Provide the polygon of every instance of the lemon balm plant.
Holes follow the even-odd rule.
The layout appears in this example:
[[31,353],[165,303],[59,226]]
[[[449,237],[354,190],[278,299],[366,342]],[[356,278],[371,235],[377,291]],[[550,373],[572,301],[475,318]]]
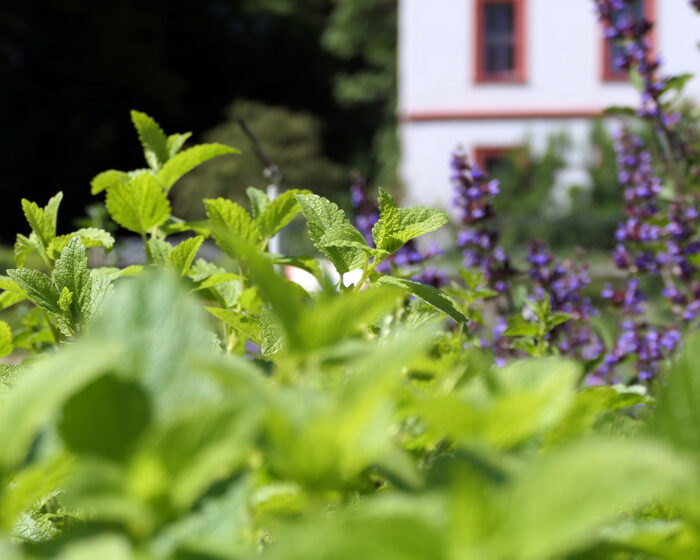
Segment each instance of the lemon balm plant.
[[[0,365],[0,554],[3,558],[226,559],[270,558],[531,559],[571,557],[682,558],[699,554],[697,437],[700,400],[695,362],[699,340],[687,339],[665,385],[651,395],[639,386],[585,387],[583,363],[554,356],[517,360],[499,368],[471,331],[475,301],[493,296],[480,272],[465,272],[466,289],[449,286],[443,291],[381,266],[406,243],[445,224],[446,214],[429,208],[401,208],[381,190],[376,224],[363,236],[335,203],[306,191],[290,190],[271,201],[260,189],[248,188],[249,209],[225,199],[204,200],[207,220],[192,224],[171,216],[168,194],[178,177],[211,157],[236,153],[224,146],[182,148],[187,135],[166,136],[149,116],[132,114],[149,168],[128,172],[110,170],[95,177],[93,191],[104,196],[113,221],[144,239],[145,266],[89,268],[88,251],[111,250],[115,239],[105,231],[85,229],[58,235],[58,196],[43,207],[23,201],[31,234],[17,237],[17,267],[0,280],[2,309],[29,300],[34,306],[32,327],[16,334],[0,324],[0,352],[35,352],[17,365]],[[307,222],[310,240],[340,275],[361,271],[354,285],[330,280],[314,256],[270,254],[268,241],[298,214]],[[536,322],[510,326],[535,355],[553,354],[547,333],[567,318],[545,298],[531,302]],[[278,264],[301,267],[318,277],[321,291],[310,294],[278,273]],[[231,258],[231,269],[198,257],[199,247],[209,237]],[[40,270],[27,266],[30,251],[39,255]],[[169,240],[174,233],[190,235],[175,246]]]

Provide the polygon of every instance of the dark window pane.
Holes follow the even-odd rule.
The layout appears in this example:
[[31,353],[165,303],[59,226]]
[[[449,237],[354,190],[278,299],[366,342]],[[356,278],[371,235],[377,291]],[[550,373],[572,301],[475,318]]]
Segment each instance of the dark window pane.
[[483,164],[485,173],[492,177],[496,177],[508,169],[508,162],[507,155],[505,152],[500,154],[490,154],[484,157]]
[[484,4],[484,46],[484,70],[490,74],[499,74],[512,72],[515,68],[515,11],[513,2],[491,2]]

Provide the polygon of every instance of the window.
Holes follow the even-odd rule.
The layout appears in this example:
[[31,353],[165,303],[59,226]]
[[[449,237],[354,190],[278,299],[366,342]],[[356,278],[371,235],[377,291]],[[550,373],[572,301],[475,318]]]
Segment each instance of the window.
[[481,170],[491,177],[497,177],[509,168],[508,154],[518,147],[514,146],[499,146],[497,147],[475,147],[474,160]]
[[[603,80],[608,81],[627,81],[629,78],[628,72],[624,70],[620,70],[614,62],[622,53],[622,47],[613,40],[604,38],[602,51],[603,53]],[[640,20],[644,18],[654,22],[654,0],[636,0],[635,2],[628,4],[617,14],[616,18],[628,17],[632,17]],[[652,52],[654,48],[654,31],[652,30],[649,35],[651,42]]]
[[475,0],[476,4],[476,82],[521,82],[525,80],[524,63],[524,0]]

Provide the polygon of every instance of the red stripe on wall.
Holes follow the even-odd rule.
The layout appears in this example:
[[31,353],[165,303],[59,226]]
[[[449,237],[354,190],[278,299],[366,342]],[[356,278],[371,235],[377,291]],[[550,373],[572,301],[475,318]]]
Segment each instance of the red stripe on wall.
[[551,119],[574,118],[589,118],[602,116],[604,109],[596,108],[546,109],[532,108],[534,109],[510,109],[456,110],[426,110],[406,111],[400,115],[400,120],[409,122],[455,120],[523,119]]

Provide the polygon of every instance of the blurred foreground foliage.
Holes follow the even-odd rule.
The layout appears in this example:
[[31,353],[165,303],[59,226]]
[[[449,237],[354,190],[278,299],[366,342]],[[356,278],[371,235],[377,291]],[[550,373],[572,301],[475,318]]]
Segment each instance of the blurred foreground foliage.
[[[480,281],[475,271],[465,271],[468,287],[444,291],[377,268],[409,241],[444,226],[448,216],[429,207],[401,208],[382,190],[371,245],[333,202],[307,191],[288,190],[272,201],[259,189],[249,188],[247,208],[225,198],[205,199],[206,221],[188,222],[172,215],[169,194],[186,174],[212,158],[239,158],[237,150],[215,142],[183,148],[188,134],[166,134],[150,116],[134,111],[132,115],[148,167],[130,171],[108,170],[93,179],[92,193],[106,195],[106,209],[117,224],[142,237],[147,265],[124,268],[90,267],[87,251],[111,251],[115,240],[108,231],[88,226],[62,236],[56,229],[61,193],[42,206],[24,199],[22,207],[32,233],[17,235],[16,267],[0,278],[2,310],[28,300],[33,305],[18,333],[0,321],[0,354],[21,363],[0,366],[0,551],[2,559],[329,559],[404,560],[594,558],[693,558],[700,555],[700,406],[699,335],[685,339],[681,355],[667,362],[663,386],[584,386],[587,364],[561,358],[544,342],[549,328],[570,319],[566,313],[552,313],[547,299],[533,305],[538,323],[521,320],[519,336],[536,330],[538,358],[516,360],[500,368],[469,331],[470,306]],[[268,241],[300,213],[307,222],[309,238],[335,269],[329,273],[314,256],[270,254]],[[233,263],[228,270],[197,256],[205,238],[212,238]],[[306,270],[316,278],[317,291],[308,291],[278,273],[282,265]],[[174,245],[171,236],[184,233],[190,236]]]

